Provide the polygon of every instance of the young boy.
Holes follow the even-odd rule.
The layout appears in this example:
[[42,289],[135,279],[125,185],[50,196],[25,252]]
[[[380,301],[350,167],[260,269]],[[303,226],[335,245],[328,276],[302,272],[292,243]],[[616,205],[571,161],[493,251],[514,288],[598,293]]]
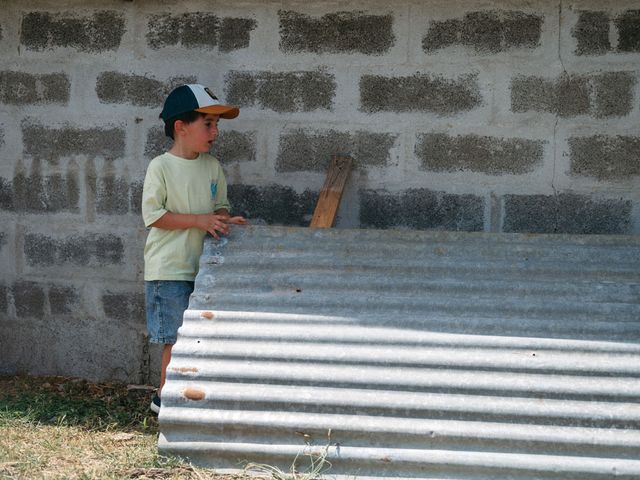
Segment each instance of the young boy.
[[193,289],[205,235],[209,233],[216,238],[229,232],[229,224],[245,224],[244,217],[230,217],[225,176],[218,161],[208,153],[218,134],[218,119],[234,119],[240,113],[238,108],[221,104],[208,88],[197,84],[179,86],[168,95],[160,116],[164,122],[166,135],[173,139],[173,144],[169,151],[153,159],[147,168],[142,195],[142,215],[146,227],[151,227],[144,250],[147,326],[151,342],[164,344],[161,365],[160,387],[151,404],[151,409],[158,414],[160,408],[160,399],[173,346]]

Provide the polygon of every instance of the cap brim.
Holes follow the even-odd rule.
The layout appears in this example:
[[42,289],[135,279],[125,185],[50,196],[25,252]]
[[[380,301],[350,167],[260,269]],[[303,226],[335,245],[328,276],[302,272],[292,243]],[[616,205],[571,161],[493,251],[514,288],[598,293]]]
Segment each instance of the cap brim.
[[199,108],[194,111],[197,111],[203,113],[218,115],[222,118],[228,119],[232,119],[236,118],[239,114],[239,108],[231,106],[225,105],[213,105],[205,107]]

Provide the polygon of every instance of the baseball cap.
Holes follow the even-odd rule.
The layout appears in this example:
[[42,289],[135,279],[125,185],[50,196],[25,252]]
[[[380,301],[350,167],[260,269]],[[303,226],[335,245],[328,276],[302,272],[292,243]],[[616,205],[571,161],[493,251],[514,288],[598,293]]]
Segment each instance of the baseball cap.
[[237,107],[221,104],[217,97],[213,94],[209,88],[199,84],[187,84],[175,88],[168,96],[165,101],[163,109],[159,117],[165,121],[174,117],[190,111],[214,114],[226,119],[231,119],[236,118],[239,114],[239,110]]

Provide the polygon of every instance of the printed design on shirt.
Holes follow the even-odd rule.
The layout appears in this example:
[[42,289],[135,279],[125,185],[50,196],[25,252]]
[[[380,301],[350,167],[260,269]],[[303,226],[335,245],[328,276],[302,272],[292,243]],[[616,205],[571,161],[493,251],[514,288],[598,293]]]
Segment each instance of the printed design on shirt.
[[213,182],[210,185],[211,192],[212,198],[213,199],[217,198],[216,197],[217,191],[217,184]]

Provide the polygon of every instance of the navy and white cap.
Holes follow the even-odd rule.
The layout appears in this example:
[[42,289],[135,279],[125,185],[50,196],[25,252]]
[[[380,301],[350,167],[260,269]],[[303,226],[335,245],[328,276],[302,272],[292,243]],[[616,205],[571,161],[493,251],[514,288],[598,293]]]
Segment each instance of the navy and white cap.
[[237,107],[221,104],[217,97],[213,94],[209,88],[199,84],[187,84],[176,88],[169,94],[165,101],[160,117],[166,122],[170,119],[179,115],[192,111],[220,115],[221,118],[230,119],[236,118],[239,114],[239,110]]

